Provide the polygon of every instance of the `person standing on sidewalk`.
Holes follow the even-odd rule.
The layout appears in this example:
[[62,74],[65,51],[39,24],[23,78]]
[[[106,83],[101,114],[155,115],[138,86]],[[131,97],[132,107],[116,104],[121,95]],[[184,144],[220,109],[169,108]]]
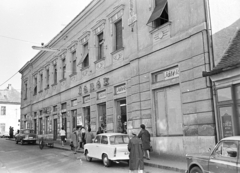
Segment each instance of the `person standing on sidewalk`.
[[140,125],[141,129],[141,130],[138,136],[140,139],[141,137],[143,147],[144,155],[144,157],[148,160],[150,160],[150,154],[149,152],[151,148],[150,143],[150,133],[145,129],[145,125],[143,124]]
[[132,132],[133,137],[129,140],[128,147],[128,151],[130,152],[129,157],[129,172],[131,173],[135,171],[136,170],[138,170],[138,173],[143,173],[144,167],[143,154],[142,141],[137,137],[135,133]]
[[94,136],[92,132],[91,133],[91,129],[89,126],[88,131],[85,135],[86,143],[91,143],[94,141],[92,141],[94,138]]
[[82,144],[82,148],[84,148],[84,146],[86,143],[85,137],[86,131],[85,133],[85,129],[84,126],[81,130]]
[[76,150],[78,146],[78,137],[77,132],[75,128],[74,127],[71,135],[71,142],[72,140],[74,154],[76,154]]
[[82,147],[82,132],[81,131],[82,127],[81,125],[78,129],[78,149],[79,151]]
[[59,133],[60,133],[61,140],[62,144],[63,147],[64,145],[66,136],[66,132],[63,127],[62,127]]

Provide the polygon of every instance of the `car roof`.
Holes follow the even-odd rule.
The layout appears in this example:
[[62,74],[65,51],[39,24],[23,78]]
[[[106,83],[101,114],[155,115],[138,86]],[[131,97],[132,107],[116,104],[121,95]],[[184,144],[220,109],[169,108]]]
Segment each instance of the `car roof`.
[[120,135],[124,135],[129,136],[127,134],[121,133],[100,133],[102,134],[97,134],[99,135],[112,136]]
[[236,140],[240,141],[240,136],[230,136],[232,137],[228,137],[221,139],[221,141],[230,140]]

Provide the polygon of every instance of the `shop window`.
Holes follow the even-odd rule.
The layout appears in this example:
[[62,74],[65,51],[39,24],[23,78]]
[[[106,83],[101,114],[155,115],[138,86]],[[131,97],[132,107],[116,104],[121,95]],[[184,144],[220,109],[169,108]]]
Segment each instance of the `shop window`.
[[6,115],[6,106],[1,106],[1,115]]
[[49,116],[45,118],[46,122],[46,124],[45,129],[47,135],[49,132]]
[[234,128],[235,130],[235,123],[234,125],[235,119],[235,117],[233,117],[233,111],[231,106],[227,106],[225,107],[220,107],[219,109],[221,125],[222,132],[222,136],[223,138],[235,135]]
[[103,33],[101,33],[97,36],[98,38],[98,56],[97,60],[100,60],[104,58],[104,44]]
[[157,28],[163,25],[168,22],[169,22],[168,7],[168,5],[167,0],[155,0],[155,7],[147,23],[148,24],[152,23],[152,26],[155,28]]
[[123,48],[123,42],[122,27],[122,20],[117,21],[114,25],[115,27],[115,50],[119,50],[119,49]]
[[118,100],[117,103],[117,115],[116,113],[117,117],[117,132],[122,133],[127,133],[127,114],[126,103],[126,99],[122,99],[124,100]]
[[158,136],[165,135],[181,135],[183,134],[182,125],[182,116],[181,101],[180,90],[179,85],[174,85],[176,86],[173,86],[158,90],[155,92],[156,112],[156,118],[157,134]]
[[76,118],[77,120],[77,110],[73,110],[71,111],[72,119],[72,128],[76,128],[77,122]]
[[43,134],[43,125],[42,118],[39,118],[39,134]]

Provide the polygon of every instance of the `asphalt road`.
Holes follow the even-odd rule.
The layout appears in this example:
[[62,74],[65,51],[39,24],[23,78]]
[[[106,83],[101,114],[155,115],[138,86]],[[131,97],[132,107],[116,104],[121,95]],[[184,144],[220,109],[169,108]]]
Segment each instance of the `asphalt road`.
[[[75,154],[71,151],[66,151],[58,149],[45,147],[42,151],[39,149],[38,145],[26,145],[15,144],[15,141],[8,140],[0,137],[0,173],[78,173],[76,172],[83,173],[128,173],[128,167],[127,163],[121,163],[117,164],[115,163],[109,168],[104,167],[100,160],[94,160],[91,162],[87,162],[84,157],[82,153]],[[169,171],[145,166],[145,173],[174,173],[173,171]]]

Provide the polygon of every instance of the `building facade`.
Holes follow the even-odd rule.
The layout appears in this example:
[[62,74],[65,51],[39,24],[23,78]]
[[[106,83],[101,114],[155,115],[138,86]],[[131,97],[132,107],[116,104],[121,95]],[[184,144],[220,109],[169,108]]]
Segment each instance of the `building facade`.
[[9,134],[9,128],[12,127],[14,128],[14,132],[18,132],[16,131],[20,129],[20,111],[21,99],[20,96],[22,95],[9,84],[7,88],[8,89],[0,90],[0,110],[1,108],[0,117],[0,132],[3,134]]
[[209,5],[207,0],[187,0],[183,1],[167,0],[144,0],[140,1],[134,0],[94,0],[57,35],[46,46],[61,50],[56,52],[41,51],[21,68],[22,80],[21,128],[28,126],[34,129],[39,135],[44,134],[56,139],[58,138],[58,131],[62,126],[66,129],[68,139],[73,128],[81,125],[87,128],[91,127],[92,131],[96,132],[99,126],[107,132],[115,132],[128,133],[140,131],[140,124],[145,124],[152,136],[151,144],[155,153],[160,154],[183,156],[187,153],[196,152],[202,152],[215,145],[216,139],[216,129],[211,84],[209,77],[203,77],[201,72],[211,70],[212,54],[210,43]]

